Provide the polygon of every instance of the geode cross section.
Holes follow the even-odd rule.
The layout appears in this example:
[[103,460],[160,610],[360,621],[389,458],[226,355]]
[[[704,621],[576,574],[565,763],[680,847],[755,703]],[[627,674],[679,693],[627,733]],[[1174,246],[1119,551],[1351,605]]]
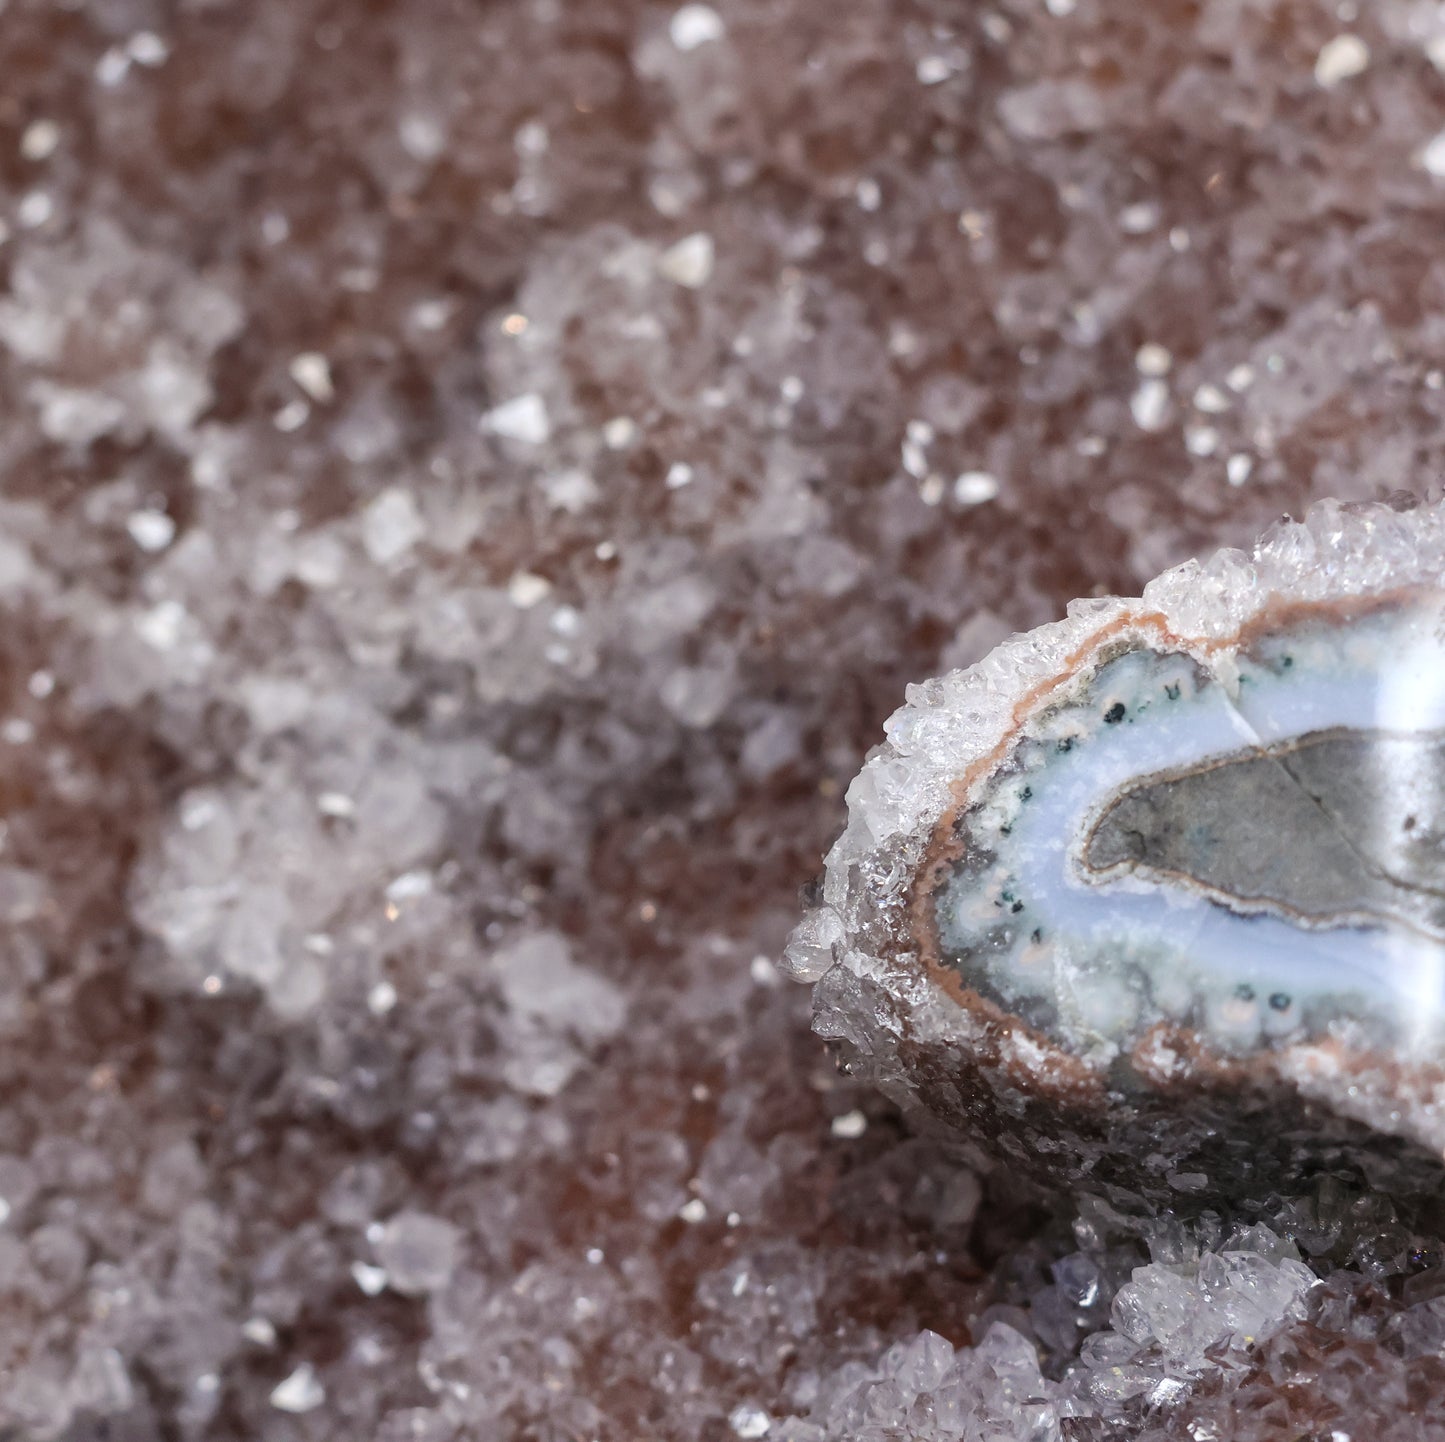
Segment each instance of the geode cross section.
[[1249,557],[1235,552],[1164,575],[1139,600],[1082,603],[1064,623],[1013,640],[973,669],[918,688],[889,724],[889,739],[850,789],[850,826],[829,857],[823,906],[801,925],[788,952],[796,972],[820,979],[816,1023],[894,1094],[947,1117],[1026,1165],[1153,1203],[1253,1194],[1322,1165],[1352,1166],[1403,1191],[1438,1185],[1445,1145],[1445,519],[1440,506],[1326,508],[1280,528]]
[[933,839],[934,864],[915,907],[928,951],[945,980],[1003,1004],[1076,1054],[1115,1058],[1160,1026],[1185,1027],[1220,1053],[1235,1054],[1270,1037],[1324,1037],[1339,1018],[1370,1025],[1383,1040],[1419,1027],[1422,1006],[1445,1019],[1441,966],[1445,905],[1441,764],[1445,757],[1445,653],[1440,652],[1441,597],[1423,593],[1343,606],[1327,602],[1269,620],[1237,643],[1196,654],[1151,627],[1105,643],[1017,725],[1006,754]]

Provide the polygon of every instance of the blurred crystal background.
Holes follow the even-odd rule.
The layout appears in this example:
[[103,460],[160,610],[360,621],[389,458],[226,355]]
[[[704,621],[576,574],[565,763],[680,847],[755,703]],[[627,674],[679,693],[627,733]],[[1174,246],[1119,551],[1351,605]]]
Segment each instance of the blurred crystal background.
[[1317,1437],[1445,1436],[1445,1280],[1438,1243],[1329,1180],[1258,1215],[1137,1234],[1100,1206],[1055,1218],[1016,1206],[960,1145],[909,1137],[884,1104],[839,1078],[772,963],[842,816],[842,792],[908,682],[975,659],[998,639],[1304,506],[1433,485],[1445,450],[1445,10],[1432,0],[713,0],[7,0],[0,25],[0,1431],[15,1439],[374,1439],[378,1442]]

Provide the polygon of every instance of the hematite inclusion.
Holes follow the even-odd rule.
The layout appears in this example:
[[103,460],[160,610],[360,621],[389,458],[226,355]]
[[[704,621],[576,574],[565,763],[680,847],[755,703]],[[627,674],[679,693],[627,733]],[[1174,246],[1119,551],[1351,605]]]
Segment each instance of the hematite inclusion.
[[1111,599],[1072,606],[1069,619],[1007,643],[975,667],[914,689],[849,793],[850,825],[829,856],[822,905],[802,923],[788,951],[795,974],[817,981],[817,1026],[893,1094],[965,1127],[1028,1166],[1153,1203],[1254,1194],[1321,1166],[1346,1166],[1403,1191],[1431,1186],[1445,1143],[1445,505],[1323,505],[1301,524],[1282,522],[1250,556],[1234,551],[1166,573],[1137,602]]

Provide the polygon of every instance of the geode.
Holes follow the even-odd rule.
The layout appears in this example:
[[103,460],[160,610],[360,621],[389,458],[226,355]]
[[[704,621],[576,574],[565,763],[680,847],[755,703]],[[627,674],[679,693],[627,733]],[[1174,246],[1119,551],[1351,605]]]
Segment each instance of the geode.
[[1166,572],[1137,598],[1075,602],[1065,620],[1008,641],[975,666],[913,688],[848,793],[849,825],[828,856],[821,902],[796,930],[787,954],[794,975],[816,982],[815,1027],[894,1097],[967,1131],[1023,1172],[1154,1208],[1253,1198],[1330,1168],[1402,1194],[1439,1192],[1445,1128],[1445,504],[1400,499],[1376,505],[1321,504],[1301,523],[1281,521],[1249,555],[1234,550]]

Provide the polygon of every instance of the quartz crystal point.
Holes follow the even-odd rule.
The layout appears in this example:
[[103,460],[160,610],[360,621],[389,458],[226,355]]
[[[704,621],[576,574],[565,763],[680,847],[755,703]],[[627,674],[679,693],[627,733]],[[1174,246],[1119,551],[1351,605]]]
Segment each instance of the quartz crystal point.
[[1402,1193],[1438,1189],[1445,1150],[1445,504],[1318,505],[1302,523],[1282,521],[1249,553],[1230,551],[1164,573],[1137,598],[1077,602],[1064,620],[1006,642],[974,667],[914,687],[848,793],[849,825],[828,856],[820,903],[799,925],[787,952],[793,974],[816,984],[815,1027],[894,1097],[968,1132],[1020,1169],[1152,1207],[1255,1197],[1320,1169],[1341,1169]]

